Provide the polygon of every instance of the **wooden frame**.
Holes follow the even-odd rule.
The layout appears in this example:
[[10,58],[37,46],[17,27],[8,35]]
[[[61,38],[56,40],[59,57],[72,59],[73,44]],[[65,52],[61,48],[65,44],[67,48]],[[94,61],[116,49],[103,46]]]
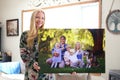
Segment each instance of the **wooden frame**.
[[[77,6],[85,4],[94,3],[99,2],[98,5],[98,20],[95,22],[98,23],[97,27],[100,28],[101,28],[101,24],[102,20],[101,22],[102,17],[101,19],[102,15],[102,12],[101,14],[102,10],[102,1],[100,0],[84,0],[86,1],[81,1],[79,2],[66,4],[55,6],[44,7],[42,8],[45,12],[46,14],[46,11],[49,12],[47,11],[51,12],[55,12],[50,10],[53,10],[57,8],[59,9],[62,8],[74,6]],[[35,9],[30,9],[32,10],[22,10],[22,15],[21,13],[22,17],[22,21],[21,19],[22,23],[22,31],[21,29],[22,32],[26,30],[28,27],[29,29],[29,23],[30,25],[29,20],[32,13]],[[48,22],[45,22],[45,29],[46,27],[46,23]],[[46,18],[46,21],[50,21],[52,20],[47,20]],[[48,18],[48,16],[45,17]],[[80,20],[75,20],[78,21]],[[50,17],[49,19],[51,19]],[[91,10],[91,12],[92,12],[92,11]],[[94,15],[94,17],[95,17],[95,16]],[[89,19],[89,18],[88,17],[88,19]],[[25,19],[25,20],[24,21],[24,19]],[[27,19],[27,20],[26,21],[26,19]],[[58,20],[58,19],[57,18],[57,20]],[[68,20],[69,20],[69,19],[68,18]],[[92,20],[91,19],[91,21],[92,21]],[[53,22],[52,21],[52,23],[53,23]],[[81,21],[81,23],[82,23],[82,22]],[[64,24],[64,23],[63,22],[63,24]],[[50,26],[50,25],[49,24],[49,26]],[[81,26],[81,25],[80,24],[80,26]],[[93,24],[93,26],[94,26],[94,25]],[[48,27],[47,26],[47,28],[48,28]]]
[[6,20],[6,26],[7,36],[18,36],[19,34],[19,20],[17,19],[9,19],[11,20]]

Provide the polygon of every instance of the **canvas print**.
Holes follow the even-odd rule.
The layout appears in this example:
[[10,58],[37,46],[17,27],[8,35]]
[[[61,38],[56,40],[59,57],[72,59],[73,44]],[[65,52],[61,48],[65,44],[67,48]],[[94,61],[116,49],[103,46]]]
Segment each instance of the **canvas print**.
[[104,73],[105,71],[105,30],[103,29],[45,29],[43,30],[39,30],[38,34],[39,48],[39,53],[38,58],[39,64],[41,68],[40,73],[70,73],[76,71],[74,72],[81,73]]

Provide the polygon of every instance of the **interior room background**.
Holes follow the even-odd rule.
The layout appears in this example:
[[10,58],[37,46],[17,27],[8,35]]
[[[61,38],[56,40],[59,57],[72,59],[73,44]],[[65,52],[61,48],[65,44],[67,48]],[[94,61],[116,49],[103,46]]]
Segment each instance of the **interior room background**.
[[[21,18],[22,20],[21,11],[23,10],[27,10],[32,9],[35,7],[31,7],[29,4],[28,0],[14,0],[10,1],[6,0],[0,0],[0,21],[2,24],[2,43],[1,41],[2,49],[0,50],[5,51],[11,51],[12,53],[12,61],[20,61],[22,65],[23,64],[21,58],[20,59],[19,43],[20,37],[22,30],[22,22]],[[106,73],[102,74],[102,77],[103,75],[106,79],[108,78],[108,74],[110,69],[120,69],[120,63],[119,65],[120,61],[119,63],[120,53],[119,49],[120,47],[120,34],[113,34],[109,32],[106,28],[106,18],[108,14],[113,0],[102,0],[102,22],[101,27],[104,28],[105,28],[106,34],[106,50],[105,48],[106,54],[105,52],[106,60]],[[11,19],[15,19],[18,18],[19,20],[19,36],[10,37],[6,36],[6,20]],[[112,10],[116,9],[120,9],[120,0],[115,0],[115,2],[113,6]],[[24,70],[24,67],[23,68]]]

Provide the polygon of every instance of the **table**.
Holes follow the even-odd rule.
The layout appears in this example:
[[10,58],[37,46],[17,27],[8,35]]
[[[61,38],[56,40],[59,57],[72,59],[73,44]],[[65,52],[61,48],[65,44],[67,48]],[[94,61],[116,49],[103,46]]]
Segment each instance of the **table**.
[[109,73],[109,80],[120,80],[120,70],[110,70]]

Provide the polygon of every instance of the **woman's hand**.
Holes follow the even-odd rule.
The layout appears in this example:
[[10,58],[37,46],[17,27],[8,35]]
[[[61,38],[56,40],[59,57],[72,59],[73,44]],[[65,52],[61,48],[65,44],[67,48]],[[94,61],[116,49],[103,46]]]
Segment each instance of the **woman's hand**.
[[77,73],[76,72],[72,72],[71,75],[77,75]]
[[38,64],[38,62],[34,62],[33,67],[37,72],[41,69],[40,68]]

